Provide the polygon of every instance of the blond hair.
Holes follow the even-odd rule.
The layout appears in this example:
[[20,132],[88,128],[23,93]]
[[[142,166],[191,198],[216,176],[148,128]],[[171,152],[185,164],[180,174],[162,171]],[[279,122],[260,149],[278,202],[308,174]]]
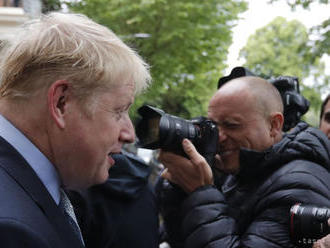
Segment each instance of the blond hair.
[[39,19],[29,21],[22,26],[13,39],[9,40],[1,55],[0,68],[0,97],[6,97],[12,99],[26,99],[49,87],[54,81],[64,79],[69,81],[74,93],[79,99],[84,100],[99,90],[109,89],[118,84],[125,83],[124,79],[134,81],[136,94],[140,92],[147,87],[151,79],[148,66],[138,54],[124,43],[109,29],[80,14],[67,14],[54,12],[43,16]]

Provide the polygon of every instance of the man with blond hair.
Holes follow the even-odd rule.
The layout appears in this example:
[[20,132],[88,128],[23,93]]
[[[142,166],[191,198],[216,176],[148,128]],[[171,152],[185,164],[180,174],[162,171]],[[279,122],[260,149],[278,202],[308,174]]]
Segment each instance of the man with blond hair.
[[158,183],[159,197],[166,230],[171,247],[203,248],[207,247],[226,248],[250,247],[257,248],[281,248],[295,247],[289,231],[290,207],[299,202],[330,207],[330,144],[320,130],[310,127],[305,123],[300,123],[288,133],[283,135],[282,128],[284,122],[282,101],[279,93],[273,85],[258,77],[247,76],[233,79],[222,85],[210,100],[208,110],[208,116],[219,128],[218,151],[215,157],[216,162],[212,169],[187,138],[182,143],[187,158],[164,150],[160,155],[160,159],[166,168],[162,175],[165,180]]
[[115,164],[112,155],[120,152],[123,144],[134,141],[135,133],[128,112],[136,94],[146,88],[151,79],[147,64],[130,48],[121,41],[113,32],[82,15],[72,14],[50,13],[23,25],[13,38],[9,40],[1,51],[0,114],[0,237],[1,247],[54,247],[65,248],[82,247],[84,243],[71,204],[64,190],[76,190],[83,189],[95,184],[103,183],[108,177],[109,168]]

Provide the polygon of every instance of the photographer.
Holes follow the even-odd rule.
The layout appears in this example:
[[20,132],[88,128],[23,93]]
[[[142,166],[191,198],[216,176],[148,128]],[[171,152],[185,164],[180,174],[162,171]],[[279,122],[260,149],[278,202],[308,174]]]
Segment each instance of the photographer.
[[252,247],[256,248],[273,247],[294,247],[289,235],[289,209],[295,202],[311,202],[324,206],[330,206],[329,190],[330,186],[330,149],[328,141],[322,132],[302,122],[287,134],[281,133],[284,120],[281,96],[273,85],[258,77],[247,76],[234,79],[221,86],[209,102],[208,117],[217,124],[219,131],[219,142],[215,165],[212,169],[187,138],[181,143],[188,158],[162,150],[159,158],[166,168],[162,174],[163,179],[158,184],[158,192],[166,230],[169,237],[169,242],[172,248],[181,247],[197,248],[208,247]]

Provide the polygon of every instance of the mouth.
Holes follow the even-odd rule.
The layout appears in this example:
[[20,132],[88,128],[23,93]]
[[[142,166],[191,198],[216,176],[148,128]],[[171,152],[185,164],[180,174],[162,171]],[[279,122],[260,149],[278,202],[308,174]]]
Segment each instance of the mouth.
[[218,154],[222,157],[225,157],[229,156],[234,152],[231,150],[227,150],[229,151],[224,151]]
[[122,152],[111,152],[107,154],[109,155],[107,156],[112,156],[116,154],[120,154]]
[[220,156],[228,156],[232,154],[238,150],[236,149],[220,149],[218,153]]
[[109,167],[110,169],[113,165],[114,167],[115,162],[113,158],[109,155],[108,157],[108,161],[110,165]]
[[122,148],[121,150],[121,146],[120,148],[110,149],[113,150],[109,152],[108,155],[111,156],[117,154],[121,154]]
[[112,167],[115,163],[114,158],[113,160],[113,155],[122,153],[120,151],[118,152],[112,152],[108,153],[108,157],[107,155],[108,159],[109,163],[110,163],[110,167]]

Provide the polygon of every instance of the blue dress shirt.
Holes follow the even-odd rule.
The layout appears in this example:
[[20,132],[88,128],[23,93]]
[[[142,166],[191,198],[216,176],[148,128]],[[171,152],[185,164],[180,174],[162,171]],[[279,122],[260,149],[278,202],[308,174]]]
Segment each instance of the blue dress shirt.
[[60,179],[58,174],[54,166],[38,148],[20,131],[11,123],[7,119],[0,115],[0,135],[9,143],[21,154],[38,176],[58,206],[60,199]]

